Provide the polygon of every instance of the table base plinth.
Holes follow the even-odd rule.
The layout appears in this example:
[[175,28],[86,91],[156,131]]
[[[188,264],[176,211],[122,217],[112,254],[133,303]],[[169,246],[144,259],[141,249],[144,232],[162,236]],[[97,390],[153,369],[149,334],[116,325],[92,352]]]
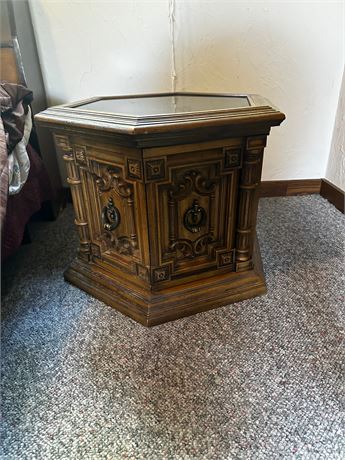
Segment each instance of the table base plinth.
[[254,252],[253,263],[254,269],[243,272],[233,272],[179,285],[171,288],[153,292],[139,287],[127,279],[115,280],[109,274],[92,264],[76,259],[64,273],[65,279],[100,300],[133,319],[148,327],[156,325],[204,311],[213,309],[267,293],[265,279],[263,273],[259,248],[256,241]]

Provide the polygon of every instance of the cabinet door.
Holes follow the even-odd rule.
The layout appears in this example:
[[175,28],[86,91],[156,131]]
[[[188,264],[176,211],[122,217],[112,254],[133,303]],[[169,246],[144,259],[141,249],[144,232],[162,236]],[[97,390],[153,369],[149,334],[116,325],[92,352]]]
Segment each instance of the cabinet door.
[[79,229],[80,243],[79,256],[86,261],[100,266],[115,275],[120,274],[132,275],[148,284],[149,276],[149,256],[147,234],[145,188],[142,172],[141,150],[131,149],[103,142],[97,138],[60,135],[55,133],[55,141],[59,150],[63,152],[63,157],[67,164],[68,176],[68,181],[71,186],[72,195],[76,217],[75,222]]
[[144,150],[145,175],[147,194],[150,246],[151,250],[152,282],[164,287],[168,284],[174,284],[174,280],[181,282],[182,277],[188,281],[193,277],[220,273],[234,270],[235,227],[238,179],[242,158],[242,138],[237,138],[205,143]]

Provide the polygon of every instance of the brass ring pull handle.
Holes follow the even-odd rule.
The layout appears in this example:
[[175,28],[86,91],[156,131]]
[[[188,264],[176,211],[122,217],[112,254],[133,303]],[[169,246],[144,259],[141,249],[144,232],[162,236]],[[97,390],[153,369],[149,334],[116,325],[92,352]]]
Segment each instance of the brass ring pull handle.
[[103,208],[102,213],[102,220],[103,226],[105,230],[112,231],[116,229],[119,225],[121,220],[119,211],[116,207],[113,202],[113,199],[110,197],[106,206]]
[[200,232],[201,228],[206,222],[206,213],[205,209],[199,206],[198,202],[195,198],[191,207],[185,213],[183,222],[186,229],[193,233]]

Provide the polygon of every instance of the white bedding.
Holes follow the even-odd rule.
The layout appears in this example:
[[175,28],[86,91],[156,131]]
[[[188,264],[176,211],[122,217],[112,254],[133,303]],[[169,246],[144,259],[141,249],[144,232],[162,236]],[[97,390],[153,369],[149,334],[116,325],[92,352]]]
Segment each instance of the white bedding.
[[28,143],[32,127],[32,123],[31,110],[29,105],[28,112],[25,117],[24,133],[23,137],[20,142],[16,145],[14,149],[8,158],[9,182],[9,195],[13,195],[19,193],[26,181],[28,177],[30,168],[30,162],[29,157],[27,153],[26,147]]

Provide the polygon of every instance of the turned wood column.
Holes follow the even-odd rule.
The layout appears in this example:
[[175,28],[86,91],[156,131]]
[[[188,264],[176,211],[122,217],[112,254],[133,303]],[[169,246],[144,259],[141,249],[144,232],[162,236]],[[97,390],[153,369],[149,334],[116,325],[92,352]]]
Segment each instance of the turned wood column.
[[88,224],[86,217],[85,202],[83,195],[79,169],[75,161],[72,147],[70,146],[69,139],[65,136],[55,135],[55,140],[57,148],[63,152],[63,159],[66,163],[67,175],[67,181],[70,186],[75,215],[75,220],[74,222],[78,230],[80,243],[79,252],[79,257],[84,260],[88,261],[90,257],[90,240]]
[[255,237],[255,226],[258,200],[257,199],[257,189],[260,183],[264,148],[266,144],[266,136],[255,136],[251,137],[247,137],[243,160],[243,166],[241,170],[239,188],[238,209],[236,233],[236,271],[240,272],[251,269],[253,266],[252,258],[253,252],[253,245]]

